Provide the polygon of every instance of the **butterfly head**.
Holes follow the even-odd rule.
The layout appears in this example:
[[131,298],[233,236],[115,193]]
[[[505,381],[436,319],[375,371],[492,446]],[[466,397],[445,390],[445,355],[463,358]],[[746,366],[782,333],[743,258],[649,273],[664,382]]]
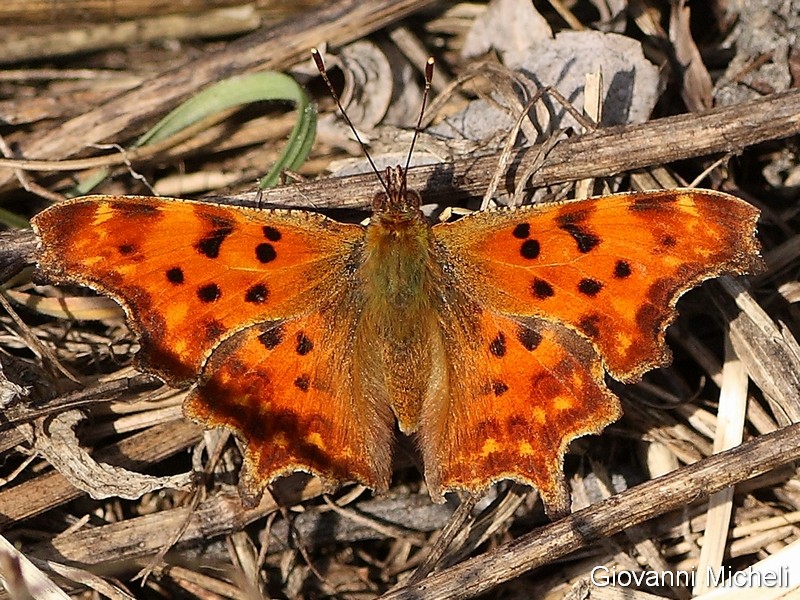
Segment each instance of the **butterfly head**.
[[389,219],[407,217],[418,218],[421,214],[420,210],[421,200],[420,194],[414,190],[407,187],[406,170],[400,166],[393,168],[387,168],[384,174],[384,189],[375,195],[372,202],[374,216],[382,219],[388,217]]

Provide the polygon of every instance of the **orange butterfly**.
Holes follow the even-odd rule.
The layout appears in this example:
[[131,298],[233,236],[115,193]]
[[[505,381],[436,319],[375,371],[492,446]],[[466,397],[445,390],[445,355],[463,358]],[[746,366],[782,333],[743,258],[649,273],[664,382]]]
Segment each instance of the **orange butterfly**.
[[420,195],[406,188],[403,168],[386,171],[385,190],[375,196],[370,225],[343,224],[310,212],[244,208],[157,197],[94,196],[65,201],[37,215],[32,223],[41,241],[38,270],[48,280],[84,284],[120,300],[141,343],[140,366],[173,385],[195,384],[184,406],[185,414],[208,427],[224,426],[234,430],[247,446],[240,486],[244,497],[253,497],[277,477],[299,470],[315,474],[330,484],[354,480],[378,491],[390,486],[394,421],[404,433],[417,435],[431,497],[438,500],[448,489],[478,492],[505,478],[536,486],[551,517],[568,511],[568,496],[562,469],[564,451],[575,437],[598,432],[621,416],[619,401],[604,384],[604,371],[622,382],[636,381],[646,371],[670,362],[663,331],[675,317],[675,302],[684,291],[715,275],[754,272],[761,264],[755,230],[758,210],[726,193],[689,189],[613,195],[579,201],[477,212],[456,222],[429,226],[419,209]]

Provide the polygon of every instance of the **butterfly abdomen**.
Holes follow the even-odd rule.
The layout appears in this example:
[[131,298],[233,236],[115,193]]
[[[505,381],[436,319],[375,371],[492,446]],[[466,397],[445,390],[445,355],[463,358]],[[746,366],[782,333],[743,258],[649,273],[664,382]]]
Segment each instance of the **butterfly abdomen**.
[[368,229],[364,260],[361,275],[364,292],[364,309],[358,327],[358,337],[366,342],[358,346],[366,349],[361,362],[364,380],[371,381],[374,393],[383,396],[393,409],[402,431],[409,433],[417,431],[420,408],[434,370],[432,352],[438,345],[439,331],[432,292],[435,280],[436,263],[433,259],[430,230],[420,212],[388,215],[373,220]]

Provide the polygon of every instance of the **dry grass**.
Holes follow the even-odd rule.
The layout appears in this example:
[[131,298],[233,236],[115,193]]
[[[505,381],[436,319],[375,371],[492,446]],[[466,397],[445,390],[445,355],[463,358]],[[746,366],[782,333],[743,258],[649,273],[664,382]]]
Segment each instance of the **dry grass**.
[[[424,489],[411,442],[401,440],[392,490],[380,497],[350,486],[328,496],[317,479],[298,475],[279,481],[255,508],[243,508],[235,489],[240,456],[233,440],[221,432],[204,432],[181,416],[182,392],[131,368],[136,345],[120,318],[79,322],[51,318],[5,299],[0,312],[0,456],[1,573],[13,598],[35,597],[188,598],[371,598],[386,593],[393,598],[507,597],[605,597],[611,590],[591,585],[589,575],[597,565],[628,571],[687,571],[722,564],[737,570],[767,559],[792,561],[800,516],[800,482],[793,463],[800,451],[800,348],[797,344],[797,150],[793,138],[800,130],[800,93],[778,90],[767,74],[747,78],[779,56],[765,51],[738,70],[752,98],[712,110],[712,85],[721,79],[723,16],[707,14],[716,26],[691,29],[675,15],[672,37],[662,31],[670,15],[631,9],[628,19],[668,82],[652,121],[624,128],[602,129],[562,141],[543,154],[532,148],[514,150],[500,192],[527,185],[563,195],[577,179],[627,174],[626,186],[670,185],[708,171],[702,185],[735,193],[761,208],[760,234],[768,270],[746,281],[721,280],[686,295],[669,339],[676,361],[635,385],[614,387],[624,402],[625,416],[601,435],[574,442],[566,462],[576,514],[549,525],[535,492],[503,483],[476,503],[432,505]],[[72,11],[55,11],[53,3],[9,2],[0,11],[0,126],[6,157],[56,161],[117,152],[97,149],[96,144],[128,144],[182,100],[221,77],[257,69],[287,69],[324,41],[336,47],[361,38],[378,39],[422,68],[418,55],[436,54],[441,82],[469,71],[458,51],[480,5],[449,5],[449,11],[431,2],[333,2],[313,11],[306,4],[203,2],[202,13],[161,14],[155,10],[132,31],[128,16],[148,8],[131,0],[112,16],[76,1]],[[174,193],[212,194],[252,202],[254,179],[268,169],[292,123],[272,107],[269,117],[249,109],[208,127],[180,145],[115,167],[100,193],[149,193],[137,176]],[[483,194],[501,157],[499,146],[433,146],[450,165],[413,168],[408,181],[439,207],[471,204]],[[38,171],[0,166],[1,208],[27,219],[91,171]],[[306,181],[267,191],[261,203],[324,208],[363,208],[377,185],[372,174],[340,179]],[[27,231],[11,229],[0,236],[0,275],[11,293],[30,294],[34,241]],[[302,174],[316,177],[333,161],[359,152],[330,124],[320,126],[320,137]],[[554,28],[585,17],[583,2],[569,9],[555,2],[540,7]],[[435,120],[487,91],[478,81],[468,94],[457,92],[434,106]],[[370,137],[404,152],[408,141],[391,128],[379,126]],[[643,588],[657,597],[690,598],[693,590],[681,584]],[[309,82],[326,114],[332,104],[316,79]],[[689,69],[681,79],[669,59],[670,49]],[[736,409],[743,412],[744,427],[730,426]],[[734,450],[715,454],[735,442],[738,433],[745,442]],[[280,8],[292,16],[267,24]],[[720,69],[706,71],[699,56]],[[86,310],[108,309],[89,300]]]

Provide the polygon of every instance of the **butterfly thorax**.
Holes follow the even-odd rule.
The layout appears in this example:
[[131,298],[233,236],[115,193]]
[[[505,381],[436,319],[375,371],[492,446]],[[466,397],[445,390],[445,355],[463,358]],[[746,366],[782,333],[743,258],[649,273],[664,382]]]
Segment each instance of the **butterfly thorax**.
[[373,200],[373,214],[367,230],[363,272],[367,303],[382,315],[389,313],[393,319],[404,319],[403,314],[426,302],[426,286],[430,281],[432,243],[430,227],[420,209],[420,196],[416,191],[407,189],[404,169],[397,167],[385,171],[385,190],[376,194]]
[[361,271],[364,294],[364,308],[357,335],[367,340],[361,370],[372,395],[384,398],[391,404],[404,433],[417,430],[419,410],[433,371],[431,350],[439,346],[433,287],[436,280],[436,263],[433,259],[431,229],[419,207],[419,193],[406,189],[402,168],[395,171],[387,171],[387,191],[377,194],[373,203],[374,213],[366,233],[365,253]]

